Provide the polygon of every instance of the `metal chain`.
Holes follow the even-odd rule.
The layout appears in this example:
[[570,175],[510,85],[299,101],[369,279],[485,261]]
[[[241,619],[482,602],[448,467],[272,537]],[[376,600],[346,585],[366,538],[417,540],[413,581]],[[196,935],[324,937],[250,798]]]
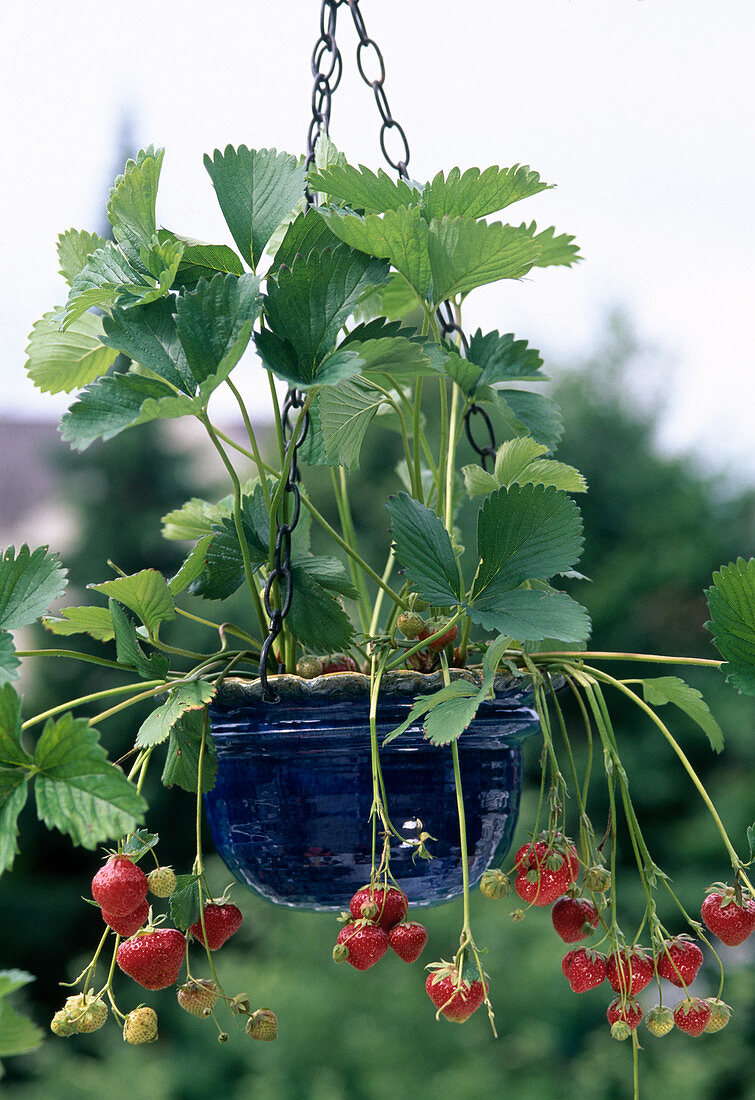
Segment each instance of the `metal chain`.
[[[495,457],[497,451],[494,428],[487,412],[479,405],[472,403],[467,409],[464,416],[464,422],[466,435],[470,444],[479,457],[483,469],[487,471],[488,460]],[[469,343],[460,325],[456,322],[452,304],[448,301],[444,301],[438,309],[436,315],[440,325],[442,338],[455,334],[459,336],[465,357],[469,352]],[[488,432],[488,444],[480,444],[475,437],[472,421],[474,417],[480,418]]]
[[[320,16],[320,33],[312,53],[311,68],[314,79],[311,101],[312,116],[307,135],[305,168],[309,169],[314,162],[316,143],[321,134],[328,131],[333,93],[339,85],[342,74],[342,59],[336,41],[337,9],[344,0],[322,0]],[[314,204],[313,196],[306,190],[306,199],[308,207]]]
[[[366,85],[372,89],[381,119],[379,138],[381,150],[387,162],[399,175],[400,179],[408,179],[408,164],[410,157],[408,141],[403,127],[393,118],[384,87],[386,74],[383,56],[375,41],[369,36],[359,5],[359,0],[346,0],[359,38],[359,44],[357,48],[357,64],[360,76]],[[386,143],[388,131],[395,131],[401,143],[401,155],[393,159],[388,151]],[[376,74],[371,78],[367,71],[370,55]]]
[[[290,609],[293,595],[293,581],[291,571],[291,551],[292,535],[299,519],[301,504],[299,486],[298,452],[306,438],[309,426],[309,414],[305,411],[298,437],[294,440],[292,436],[293,426],[290,421],[291,411],[304,407],[305,395],[297,389],[289,389],[283,405],[281,417],[286,458],[291,455],[288,475],[275,517],[277,531],[275,548],[274,567],[266,581],[263,595],[265,610],[270,619],[269,631],[261,649],[259,673],[263,691],[263,699],[268,702],[279,702],[279,696],[269,684],[267,677],[267,664],[273,644],[282,631],[284,620]],[[292,509],[287,518],[281,518],[281,508],[286,511],[288,499],[292,502]],[[273,605],[273,588],[277,582],[279,607]],[[278,672],[283,672],[286,665],[278,658]]]

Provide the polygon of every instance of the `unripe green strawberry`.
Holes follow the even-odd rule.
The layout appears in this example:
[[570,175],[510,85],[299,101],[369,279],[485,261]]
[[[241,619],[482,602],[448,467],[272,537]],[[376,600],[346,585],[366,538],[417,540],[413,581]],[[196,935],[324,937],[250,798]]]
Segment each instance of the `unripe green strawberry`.
[[90,1033],[99,1030],[106,1022],[108,1015],[108,1009],[104,1002],[98,999],[92,999],[87,1005],[82,1013],[77,1020],[77,1028],[80,1033]]
[[726,1027],[731,1017],[731,1008],[726,1003],[719,999],[711,997],[706,1000],[711,1009],[711,1015],[707,1025],[704,1029],[706,1033],[714,1033],[719,1031]]
[[156,868],[149,873],[147,877],[149,890],[155,897],[162,898],[167,898],[173,893],[176,887],[176,875],[172,868],[168,866],[162,866]]
[[180,987],[177,993],[177,999],[179,1004],[185,1011],[198,1017],[205,1018],[210,1016],[217,1000],[218,996],[217,986],[213,981],[201,980],[190,980]]
[[663,1037],[670,1033],[674,1027],[674,1023],[673,1012],[667,1007],[658,1005],[650,1009],[645,1018],[646,1025],[653,1036],[658,1037]]
[[253,1039],[264,1041],[274,1041],[278,1036],[278,1023],[276,1014],[272,1010],[261,1008],[252,1013],[245,1026],[246,1033]]
[[599,866],[593,866],[585,870],[584,877],[584,884],[586,889],[598,893],[603,893],[607,891],[611,884],[611,874],[607,869]]
[[495,868],[484,871],[479,886],[480,892],[487,898],[495,900],[499,899],[507,895],[510,891],[511,887],[509,879],[500,869]]
[[70,1037],[78,1032],[77,1024],[72,1020],[69,1012],[65,1009],[60,1009],[54,1015],[50,1025],[51,1031],[59,1037]]
[[152,1008],[142,1005],[132,1011],[126,1016],[123,1029],[123,1037],[126,1042],[133,1045],[155,1042],[158,1036],[157,1015]]
[[411,640],[416,639],[425,626],[425,622],[420,615],[412,612],[402,612],[397,619],[397,627],[403,633],[405,637]]
[[415,592],[411,592],[408,597],[408,604],[411,610],[415,612],[423,612],[429,609],[430,604],[419,596],[419,594]]
[[323,674],[323,661],[314,656],[304,656],[297,661],[296,671],[298,676],[307,679],[312,679]]

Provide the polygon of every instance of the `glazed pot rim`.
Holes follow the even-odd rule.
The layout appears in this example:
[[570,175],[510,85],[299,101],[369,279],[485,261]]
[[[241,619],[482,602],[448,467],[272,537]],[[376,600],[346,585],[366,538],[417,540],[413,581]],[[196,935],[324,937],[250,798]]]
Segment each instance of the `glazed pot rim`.
[[[359,672],[338,672],[307,679],[287,673],[268,676],[268,682],[283,703],[300,703],[320,701],[339,702],[368,699],[370,694],[370,676]],[[445,685],[442,669],[432,673],[422,673],[412,670],[395,670],[384,675],[381,682],[380,698],[407,699],[437,691]],[[262,680],[239,677],[228,677],[220,686],[213,705],[234,706],[264,702]],[[495,695],[500,698],[510,696],[515,706],[532,694],[532,685],[528,678],[506,674],[496,676],[494,686]],[[482,684],[482,674],[470,669],[449,669],[451,681],[464,680],[477,687]]]

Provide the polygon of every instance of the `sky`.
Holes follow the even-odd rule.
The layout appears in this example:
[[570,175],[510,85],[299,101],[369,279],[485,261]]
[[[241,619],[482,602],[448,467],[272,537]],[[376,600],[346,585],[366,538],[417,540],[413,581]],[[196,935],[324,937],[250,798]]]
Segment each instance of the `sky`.
[[[472,293],[464,311],[465,327],[511,331],[540,348],[552,372],[595,351],[608,312],[620,307],[658,354],[642,357],[634,387],[666,398],[663,445],[752,473],[755,454],[753,364],[755,360],[755,143],[753,139],[755,4],[747,0],[474,0],[361,0],[365,25],[384,53],[389,105],[409,136],[411,177],[423,181],[448,168],[528,163],[556,187],[512,208],[511,217],[575,234],[585,259],[577,268],[540,270],[521,282],[505,281]],[[57,274],[56,237],[68,227],[101,229],[107,191],[115,174],[118,133],[129,118],[134,148],[152,143],[166,147],[157,221],[187,236],[230,242],[201,157],[229,143],[302,152],[309,120],[311,88],[310,55],[318,32],[319,0],[180,0],[133,0],[127,5],[29,0],[4,11],[0,36],[0,89],[4,106],[0,288],[0,416],[55,417],[65,405],[33,389],[23,370],[28,333],[35,319],[65,299],[65,286]],[[345,75],[333,101],[330,136],[352,161],[380,167],[378,108],[356,73],[356,34],[345,4],[337,19]],[[251,405],[261,416],[265,391],[253,361],[243,364]]]

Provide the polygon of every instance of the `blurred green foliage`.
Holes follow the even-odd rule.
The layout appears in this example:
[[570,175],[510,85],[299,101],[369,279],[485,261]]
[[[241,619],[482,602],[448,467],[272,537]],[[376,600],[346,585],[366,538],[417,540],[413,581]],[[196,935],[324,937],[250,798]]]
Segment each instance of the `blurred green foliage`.
[[[96,1035],[48,1041],[38,1053],[9,1060],[4,1092],[14,1100],[61,1096],[69,1100],[199,1100],[209,1095],[260,1100],[422,1100],[440,1095],[479,1100],[515,1093],[521,1100],[609,1100],[631,1096],[631,1046],[611,1041],[605,1020],[606,988],[576,997],[559,970],[565,947],[552,931],[548,912],[532,910],[523,923],[511,923],[512,900],[472,899],[476,942],[489,948],[486,958],[500,1039],[494,1042],[482,1012],[461,1029],[433,1019],[420,963],[410,968],[392,956],[364,975],[332,963],[330,953],[337,929],[332,916],[276,909],[238,887],[232,898],[244,909],[245,924],[216,960],[230,994],[248,992],[254,1006],[272,1006],[280,1017],[280,1038],[276,1044],[255,1044],[220,1013],[232,1040],[220,1047],[214,1025],[183,1014],[170,991],[146,996],[160,1016],[160,1042],[150,1047],[128,1048],[112,1023]],[[569,372],[553,392],[564,411],[567,433],[557,456],[584,472],[591,490],[580,500],[588,540],[580,568],[593,582],[579,584],[578,596],[594,616],[594,648],[716,656],[703,623],[707,616],[702,592],[715,568],[752,548],[755,494],[726,486],[718,473],[702,472],[693,458],[662,455],[655,440],[660,412],[638,397],[637,374],[642,355],[624,326],[614,322],[594,359]],[[54,981],[75,976],[99,937],[101,916],[80,901],[97,861],[26,819],[23,857],[2,884],[3,965],[25,966],[40,978],[19,1004],[43,1025],[64,997]],[[638,813],[652,851],[693,916],[710,881],[727,878],[727,861],[711,820],[670,751],[652,726],[616,699],[615,725]],[[755,1099],[753,951],[749,946],[721,951],[729,973],[724,996],[736,1012],[725,1032],[695,1040],[676,1032],[658,1041],[643,1030],[640,1077],[643,1097],[718,1100]],[[177,466],[154,508],[139,498],[138,483],[149,481],[160,435],[143,429],[134,435],[128,466],[137,480],[132,490],[121,484],[131,434],[90,453],[112,490],[82,514],[81,553],[91,580],[96,540],[128,571],[155,564],[169,570],[155,517],[181,501],[186,471]],[[699,730],[675,715],[673,727],[720,808],[734,842],[744,852],[744,830],[751,821],[755,747],[752,706],[712,673],[686,675],[705,695],[728,737],[724,755],[715,758]],[[361,472],[352,489],[358,535],[373,545],[377,564],[388,545],[381,500],[397,487],[383,439],[370,447],[368,438]],[[192,806],[190,797],[154,788],[150,827],[165,834],[160,857],[183,871],[192,858]],[[461,922],[460,903],[424,912],[431,936],[428,959],[452,954]],[[628,938],[643,909],[625,850],[617,887]],[[534,815],[539,771],[537,743],[527,748],[519,844]],[[606,817],[605,785],[596,772],[589,799],[597,830]],[[717,994],[717,967],[709,957],[694,990],[705,996]],[[125,1010],[139,1004],[141,991],[124,980],[118,988]],[[38,704],[65,689],[57,672],[39,690]],[[112,752],[133,726],[133,716],[107,739]],[[220,889],[228,875],[216,859],[210,863],[211,879]],[[119,558],[136,533],[140,540],[136,559]],[[662,917],[681,932],[674,910],[661,905]],[[328,475],[314,491],[323,508]],[[205,975],[197,952],[197,976]]]

